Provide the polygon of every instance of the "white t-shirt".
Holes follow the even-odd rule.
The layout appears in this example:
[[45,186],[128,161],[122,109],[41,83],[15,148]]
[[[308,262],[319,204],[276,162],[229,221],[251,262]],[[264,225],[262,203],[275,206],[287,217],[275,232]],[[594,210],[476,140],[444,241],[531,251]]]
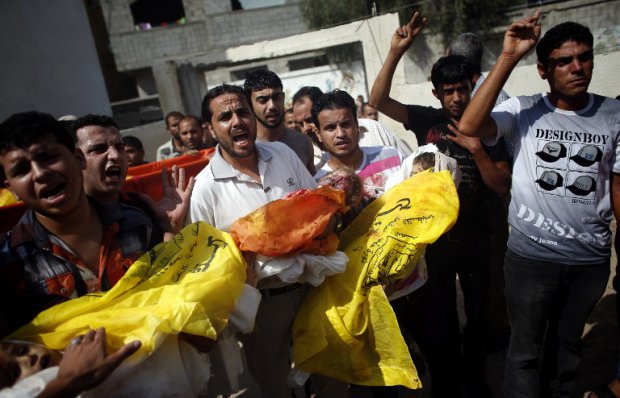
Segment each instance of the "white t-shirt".
[[404,141],[403,141],[397,136],[386,128],[380,123],[372,119],[360,118],[358,122],[360,128],[359,145],[361,147],[389,146],[397,149],[402,152],[405,157],[411,154],[411,150]]
[[610,192],[610,172],[620,172],[620,101],[591,94],[587,106],[582,110],[575,112],[558,109],[553,106],[546,95],[538,95],[511,98],[495,108],[491,114],[497,125],[497,136],[512,141],[514,148],[514,162],[512,184],[512,198],[509,210],[509,220],[512,230],[508,243],[509,248],[520,255],[538,260],[559,262],[567,264],[596,264],[610,257],[611,235],[609,225],[612,215]]
[[316,188],[316,183],[296,154],[287,146],[279,142],[256,142],[260,178],[262,183],[255,182],[248,176],[234,169],[221,155],[219,146],[210,162],[197,176],[190,204],[189,215],[191,222],[204,221],[221,230],[227,231],[234,221],[269,203],[274,200],[281,199],[287,194],[303,188],[312,189]]

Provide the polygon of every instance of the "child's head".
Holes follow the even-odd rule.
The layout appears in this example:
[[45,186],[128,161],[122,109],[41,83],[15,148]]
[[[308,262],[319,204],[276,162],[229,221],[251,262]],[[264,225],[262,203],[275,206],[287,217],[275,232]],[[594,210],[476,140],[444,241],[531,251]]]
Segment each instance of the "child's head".
[[9,341],[0,343],[0,389],[14,385],[17,382],[29,376],[47,368],[59,365],[61,358],[61,354],[51,350],[42,345],[26,342]]
[[360,205],[363,194],[362,184],[360,179],[352,168],[339,168],[325,175],[318,180],[318,186],[330,186],[345,192],[345,205],[354,208]]
[[435,164],[435,153],[431,152],[424,152],[414,158],[412,166],[412,170],[410,176],[416,174],[425,170],[434,168]]

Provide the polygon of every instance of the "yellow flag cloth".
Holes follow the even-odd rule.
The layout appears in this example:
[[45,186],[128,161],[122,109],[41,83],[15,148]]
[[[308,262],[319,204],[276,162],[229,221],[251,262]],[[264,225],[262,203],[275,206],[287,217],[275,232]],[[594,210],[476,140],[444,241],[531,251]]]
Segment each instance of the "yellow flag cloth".
[[55,350],[63,350],[73,337],[99,327],[106,327],[107,348],[111,352],[134,340],[142,341],[141,353],[149,353],[159,346],[165,335],[183,332],[216,340],[217,336],[226,326],[228,317],[242,291],[246,276],[246,264],[231,237],[203,222],[198,222],[185,227],[171,242],[163,243],[141,256],[128,270],[121,280],[109,292],[91,294],[59,304],[41,313],[31,322],[16,331],[10,338],[37,342]]
[[392,309],[381,286],[407,276],[413,271],[426,245],[433,242],[454,225],[458,215],[459,204],[455,186],[448,171],[434,173],[422,172],[394,187],[365,208],[343,233],[339,249],[344,251],[350,259],[345,273],[329,276],[321,286],[310,291],[302,303],[293,327],[295,365],[303,371],[322,374],[349,383],[371,386],[401,385],[413,389],[420,388],[421,384]]
[[16,196],[12,194],[12,192],[7,189],[1,188],[0,189],[0,207],[9,205],[15,203],[17,203],[19,200]]

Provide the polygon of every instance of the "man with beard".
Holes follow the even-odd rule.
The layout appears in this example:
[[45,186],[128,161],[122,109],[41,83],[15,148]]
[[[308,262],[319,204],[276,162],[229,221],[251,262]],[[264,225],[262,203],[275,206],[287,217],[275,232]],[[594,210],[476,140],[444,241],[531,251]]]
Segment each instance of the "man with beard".
[[120,203],[140,209],[151,219],[154,229],[154,236],[160,241],[165,238],[170,238],[182,228],[189,204],[189,200],[193,186],[193,179],[189,180],[186,187],[184,181],[184,171],[173,168],[172,184],[169,180],[166,169],[162,170],[164,196],[158,203],[146,195],[121,191],[128,171],[128,160],[123,139],[114,120],[109,117],[101,115],[86,115],[77,119],[70,124],[70,128],[75,138],[76,145],[84,154],[87,168],[83,170],[84,189],[87,194],[102,203]]
[[[415,134],[419,145],[434,143],[443,154],[455,158],[462,173],[462,180],[458,188],[460,206],[458,219],[454,227],[433,244],[428,246],[425,254],[429,277],[427,283],[405,302],[405,298],[392,302],[396,310],[415,312],[407,319],[416,320],[419,327],[412,325],[407,328],[414,331],[414,337],[427,361],[433,382],[431,389],[434,398],[460,396],[457,374],[464,374],[468,396],[484,397],[489,395],[484,373],[485,352],[484,347],[486,316],[485,298],[488,290],[489,256],[489,230],[484,198],[490,191],[502,197],[508,193],[510,182],[508,155],[504,144],[486,148],[478,139],[472,140],[459,132],[455,125],[470,101],[473,69],[463,56],[450,55],[439,59],[431,69],[432,92],[442,105],[438,108],[403,104],[390,96],[392,80],[397,64],[427,23],[417,11],[408,23],[396,30],[392,37],[389,53],[372,87],[369,103],[384,114],[402,123]],[[456,304],[456,274],[463,291],[467,322],[461,342]]]
[[279,141],[287,145],[295,152],[312,175],[316,172],[314,164],[312,141],[306,136],[293,129],[286,128],[283,122],[284,116],[284,101],[285,97],[281,80],[276,73],[262,69],[248,73],[244,85],[244,90],[251,104],[257,121],[257,141]]
[[[208,91],[202,102],[203,120],[207,122],[209,131],[217,138],[218,144],[210,162],[197,176],[195,189],[191,198],[189,215],[191,222],[205,221],[219,229],[227,231],[234,221],[271,202],[298,190],[316,188],[316,183],[300,160],[291,149],[281,142],[257,142],[257,121],[242,87],[223,84]],[[275,275],[258,281],[257,286],[262,296],[256,317],[256,325],[251,333],[242,336],[250,370],[265,397],[288,398],[291,392],[286,379],[290,369],[289,359],[292,324],[305,290],[304,285],[299,283],[284,283]],[[325,397],[340,397],[346,395],[346,386],[339,382],[335,387],[325,380],[325,386],[315,383],[318,395]],[[319,393],[320,388],[330,388],[330,392],[323,391]],[[247,297],[251,296],[251,289],[246,288]],[[250,270],[254,269],[251,261]]]

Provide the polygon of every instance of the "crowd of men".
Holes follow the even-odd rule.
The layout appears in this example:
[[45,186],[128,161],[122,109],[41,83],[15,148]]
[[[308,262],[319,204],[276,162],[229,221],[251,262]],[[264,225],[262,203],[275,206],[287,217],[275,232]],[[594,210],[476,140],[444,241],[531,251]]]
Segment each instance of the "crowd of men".
[[[419,146],[433,144],[438,152],[455,160],[462,176],[457,190],[461,209],[455,226],[426,250],[427,283],[390,301],[402,331],[417,344],[429,368],[432,397],[490,397],[485,371],[485,357],[494,334],[503,332],[490,327],[490,293],[503,288],[492,284],[503,264],[507,314],[511,331],[504,380],[504,397],[576,397],[574,384],[585,321],[605,289],[610,270],[611,239],[610,220],[620,216],[620,101],[588,93],[593,67],[593,37],[587,27],[569,21],[549,29],[542,39],[539,13],[510,25],[499,57],[487,77],[481,74],[482,43],[474,33],[461,34],[431,69],[431,79],[438,108],[403,103],[389,96],[395,69],[427,22],[419,13],[393,33],[387,57],[373,85],[368,102],[360,105],[345,91],[322,92],[318,87],[303,87],[292,98],[292,108],[286,109],[282,80],[272,71],[258,70],[248,74],[243,87],[224,83],[206,92],[200,117],[171,112],[164,118],[171,139],[157,149],[157,161],[216,147],[208,165],[194,178],[187,178],[182,168],[162,171],[163,198],[157,202],[147,196],[121,192],[129,167],[144,164],[144,146],[136,137],[122,136],[112,118],[89,114],[67,123],[40,112],[15,113],[0,125],[0,174],[3,184],[29,207],[19,223],[0,238],[0,338],[59,302],[113,287],[135,259],[160,242],[171,239],[183,226],[200,220],[226,232],[237,218],[297,191],[316,188],[319,180],[343,170],[360,178],[361,196],[356,212],[385,192],[387,180],[418,155],[378,122],[378,112],[397,121],[414,134]],[[255,280],[254,258],[248,256],[248,279],[240,302],[254,302],[258,309],[248,322],[231,322],[240,332],[248,368],[263,397],[288,398],[292,393],[289,385],[291,326],[309,285],[270,277]],[[520,59],[536,46],[538,74],[549,83],[549,93],[511,98],[501,89]],[[45,367],[33,349],[16,351],[0,349],[0,386],[8,386]],[[98,358],[105,370],[85,384],[79,370],[61,372],[47,392],[84,390],[102,381],[108,373],[139,346],[134,343],[110,357]],[[226,348],[195,336],[180,337],[197,352],[210,352],[213,380],[238,388],[217,357],[225,356]],[[353,396],[363,388],[311,374],[309,385],[317,398]],[[467,323],[461,335],[457,313],[456,286],[457,275],[463,293]],[[399,392],[393,387],[372,387],[368,393],[375,397],[397,397]],[[613,382],[591,396],[620,396]],[[100,349],[102,330],[80,339]],[[340,231],[342,222],[335,217],[326,229]],[[493,245],[505,248],[505,261],[494,254]],[[508,217],[502,201],[510,193]]]

